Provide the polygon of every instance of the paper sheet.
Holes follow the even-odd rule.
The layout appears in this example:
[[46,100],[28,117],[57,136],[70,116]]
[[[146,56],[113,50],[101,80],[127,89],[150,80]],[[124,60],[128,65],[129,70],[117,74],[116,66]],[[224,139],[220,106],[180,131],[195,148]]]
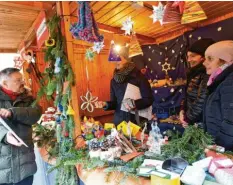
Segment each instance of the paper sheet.
[[[132,84],[128,83],[127,86],[123,100],[127,99],[128,98],[135,100],[141,99],[142,98],[141,95],[139,87],[136,86]],[[151,120],[152,116],[152,106],[151,106],[147,108],[142,110],[138,110],[139,116],[141,117],[148,118],[146,119]],[[121,110],[127,112],[129,111],[123,106],[123,105],[122,103],[121,108]],[[135,114],[135,112],[133,111],[130,112],[133,114]]]
[[25,146],[28,147],[22,139],[10,128],[4,120],[0,117],[0,122],[7,130],[11,132],[14,137]]

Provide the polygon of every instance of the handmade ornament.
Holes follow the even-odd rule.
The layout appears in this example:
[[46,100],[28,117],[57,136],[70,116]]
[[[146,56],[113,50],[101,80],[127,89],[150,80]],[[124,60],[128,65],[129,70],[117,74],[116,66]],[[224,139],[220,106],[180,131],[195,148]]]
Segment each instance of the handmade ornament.
[[131,38],[131,40],[129,46],[129,58],[139,55],[143,55],[143,51],[142,50],[135,34],[133,34]]
[[175,1],[172,3],[172,7],[176,7],[177,8],[178,6],[179,10],[179,13],[182,14],[183,14],[184,9],[185,1]]
[[51,38],[49,38],[49,39],[45,41],[45,46],[50,47],[55,46],[55,40]]
[[91,61],[95,60],[94,59],[95,54],[90,48],[86,50],[85,56],[86,60]]
[[81,105],[81,109],[83,110],[87,110],[89,112],[93,112],[94,110],[94,104],[98,99],[98,97],[95,97],[91,95],[93,94],[89,91],[88,90],[85,96],[82,96],[80,97],[83,102]]
[[207,19],[207,17],[205,13],[199,4],[199,2],[195,1],[186,1],[185,3],[184,10],[181,21],[181,24],[185,24],[199,21]]
[[162,65],[162,71],[164,71],[166,75],[168,75],[168,71],[171,70],[170,64],[166,62]]
[[172,3],[174,2],[168,1],[165,8],[162,22],[163,24],[172,23],[180,23],[181,21],[181,15],[178,9],[177,8],[172,6],[174,4]]
[[58,57],[57,56],[56,61],[54,65],[55,66],[54,73],[57,74],[61,71],[61,59],[62,58]]
[[213,175],[215,175],[215,172],[220,169],[228,168],[232,168],[233,167],[233,163],[232,160],[227,158],[228,157],[225,157],[221,158],[216,158],[212,160],[209,166],[209,173]]
[[97,52],[99,54],[102,49],[103,49],[104,45],[103,43],[105,42],[94,42],[94,44],[92,48],[93,50],[93,52]]
[[152,129],[149,134],[148,140],[146,144],[147,144],[149,148],[148,152],[145,153],[145,155],[150,156],[152,156],[156,154],[160,155],[161,153],[162,136],[160,132],[160,130],[157,124],[157,121],[153,121],[151,124],[151,127]]
[[73,115],[71,116],[75,115],[75,112],[70,104],[69,103],[68,108],[66,112],[67,115]]
[[22,60],[20,56],[16,56],[16,58],[15,56],[13,60],[14,62],[14,67],[20,69],[21,70],[23,66],[24,62],[24,60]]
[[99,32],[97,24],[94,18],[94,17],[93,13],[91,9],[90,2],[88,1],[80,1],[78,2],[79,6],[78,14],[79,20],[78,18],[78,23],[71,25],[70,31],[75,38],[77,39],[86,41],[91,43],[96,42],[102,42],[103,40],[103,36],[99,34]]
[[133,28],[133,23],[135,22],[132,21],[130,16],[128,17],[127,18],[122,24],[122,28],[120,29],[125,31],[125,35],[130,35]]
[[159,6],[153,6],[153,14],[149,17],[153,19],[153,23],[154,23],[158,21],[159,21],[161,25],[163,24],[162,20],[163,20],[164,11],[164,7],[160,1],[158,5]]
[[110,51],[109,52],[108,61],[111,62],[117,62],[121,61],[121,59],[118,53],[115,48],[115,44],[114,41],[111,41]]

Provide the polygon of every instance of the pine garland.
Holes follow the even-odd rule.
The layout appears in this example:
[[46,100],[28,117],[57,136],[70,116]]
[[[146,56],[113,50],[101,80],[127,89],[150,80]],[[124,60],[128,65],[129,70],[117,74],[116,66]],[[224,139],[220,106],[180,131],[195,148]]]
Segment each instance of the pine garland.
[[[66,115],[67,108],[71,100],[71,88],[74,83],[74,75],[71,67],[65,52],[66,47],[65,43],[65,39],[62,34],[60,25],[61,21],[60,17],[55,15],[49,20],[48,20],[47,24],[50,34],[51,40],[55,41],[55,44],[48,46],[44,52],[45,54],[44,59],[48,66],[45,70],[42,75],[43,78],[40,82],[40,89],[37,96],[37,99],[34,104],[35,104],[44,96],[49,100],[54,100],[54,106],[62,106],[63,109],[61,119],[64,124],[62,126],[58,122],[56,131],[58,144],[52,149],[58,149],[57,163],[55,167],[51,168],[49,171],[56,169],[58,170],[57,177],[56,185],[76,185],[78,179],[75,164],[71,163],[67,163],[67,161],[71,161],[79,155],[73,151],[74,149],[73,135],[74,125],[74,119],[72,115]],[[64,82],[68,82],[68,86],[65,90],[63,87]],[[50,152],[55,152],[51,150]],[[69,133],[68,135],[65,133]],[[65,94],[62,93],[65,92]]]

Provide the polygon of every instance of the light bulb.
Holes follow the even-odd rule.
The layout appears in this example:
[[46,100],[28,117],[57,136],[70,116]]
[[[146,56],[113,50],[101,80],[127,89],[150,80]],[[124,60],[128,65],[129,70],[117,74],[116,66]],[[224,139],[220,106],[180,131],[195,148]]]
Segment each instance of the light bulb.
[[115,45],[114,49],[117,53],[121,50],[121,46],[119,45]]

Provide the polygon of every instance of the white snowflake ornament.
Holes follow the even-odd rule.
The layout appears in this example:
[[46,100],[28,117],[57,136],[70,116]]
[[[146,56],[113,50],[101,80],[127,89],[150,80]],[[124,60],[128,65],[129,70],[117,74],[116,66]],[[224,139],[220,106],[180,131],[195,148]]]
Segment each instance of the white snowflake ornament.
[[89,91],[88,90],[85,96],[82,96],[80,97],[83,102],[81,105],[81,109],[83,110],[87,110],[89,112],[93,112],[94,110],[94,104],[98,99],[98,97],[95,97],[91,95],[93,94]]
[[165,7],[163,6],[161,2],[159,2],[158,6],[153,6],[153,14],[149,17],[153,19],[153,23],[157,22],[158,20],[162,26],[163,23],[162,23],[164,12]]
[[125,31],[125,35],[130,35],[131,32],[133,28],[133,23],[135,22],[132,21],[130,16],[122,23],[122,28],[120,29]]
[[92,46],[93,52],[97,52],[99,54],[102,49],[103,49],[104,45],[103,43],[104,43],[104,41],[102,42],[94,42],[93,48]]

